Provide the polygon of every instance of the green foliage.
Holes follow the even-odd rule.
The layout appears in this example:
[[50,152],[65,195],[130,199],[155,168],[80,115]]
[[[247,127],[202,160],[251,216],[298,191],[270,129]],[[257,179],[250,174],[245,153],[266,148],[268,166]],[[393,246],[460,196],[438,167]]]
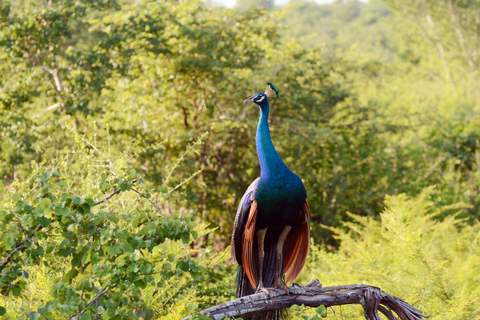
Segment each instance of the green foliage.
[[[26,94],[29,100],[21,103],[9,103],[10,95],[18,91],[6,91],[4,104],[6,137],[2,174],[6,182],[25,177],[30,159],[40,161],[54,155],[68,153],[77,134],[86,135],[100,146],[108,145],[116,150],[129,150],[138,156],[128,161],[151,181],[165,184],[164,191],[176,186],[183,192],[181,197],[189,214],[216,227],[225,240],[229,238],[233,219],[224,212],[234,212],[245,187],[260,174],[255,164],[254,135],[258,112],[253,108],[246,110],[241,102],[254,91],[264,91],[266,78],[275,82],[282,92],[282,98],[273,103],[271,128],[276,145],[287,163],[305,180],[312,198],[312,212],[319,212],[317,221],[336,224],[343,216],[345,207],[354,211],[377,210],[385,189],[362,200],[366,209],[358,209],[358,202],[349,195],[340,196],[339,190],[345,186],[355,192],[360,188],[358,179],[351,180],[351,166],[355,166],[362,146],[381,130],[373,125],[374,110],[359,105],[343,86],[344,76],[334,72],[334,65],[340,61],[321,61],[319,49],[306,49],[295,42],[281,44],[275,24],[282,16],[254,9],[241,14],[232,10],[206,9],[196,1],[178,4],[169,2],[101,5],[88,4],[89,9],[73,17],[67,29],[60,35],[49,33],[47,44],[55,43],[53,53],[46,53],[34,59],[20,53],[29,51],[29,43],[17,48],[11,41],[1,42],[8,52],[18,52],[12,56],[5,56],[11,63],[6,72],[20,74],[22,79],[37,75],[43,86],[29,85],[30,89],[36,86],[36,94]],[[6,3],[12,12],[5,15],[6,39],[19,32],[27,33],[16,21],[32,19],[43,12],[26,5],[22,8],[16,3]],[[201,142],[192,146],[195,152],[183,157],[186,144],[203,136],[206,132],[210,132]],[[53,16],[64,7],[62,3],[54,3],[42,9]],[[168,168],[182,168],[175,177],[168,177]],[[27,132],[24,126],[10,127],[15,122],[29,123]],[[340,172],[332,162],[338,162],[346,171]],[[14,77],[4,79],[7,88]],[[42,32],[34,35],[41,44]],[[74,32],[74,27],[82,31],[82,36]],[[198,175],[195,184],[191,178]]]
[[312,313],[311,308],[306,307],[302,304],[301,306],[295,305],[294,305],[288,309],[289,313],[294,319],[313,320],[321,320],[321,318],[325,318],[327,315],[327,311],[326,307],[322,305],[314,309],[316,313]]
[[[97,318],[100,314],[104,319],[149,318],[165,314],[167,305],[178,313],[185,314],[196,310],[204,301],[215,302],[221,294],[213,298],[209,291],[222,284],[209,284],[216,274],[206,270],[229,258],[228,252],[217,254],[207,250],[188,250],[185,246],[212,231],[197,224],[183,214],[166,215],[158,209],[165,200],[166,195],[149,187],[134,169],[122,168],[123,158],[109,158],[107,162],[102,161],[103,150],[97,149],[96,153],[76,150],[76,159],[67,164],[61,162],[51,169],[35,168],[32,176],[24,183],[14,184],[0,212],[1,229],[0,256],[6,257],[0,266],[0,293],[7,299],[5,308],[10,317],[16,315],[37,318],[41,315],[50,318],[76,315],[86,319]],[[80,175],[68,167],[79,164]],[[202,283],[194,291],[190,289],[194,283]],[[90,166],[92,161],[98,161],[99,165]],[[21,300],[30,303],[27,309]],[[193,253],[202,258],[191,258]],[[230,290],[225,290],[223,295],[230,294]]]
[[392,22],[392,12],[382,1],[372,0],[367,2],[353,1],[336,1],[330,4],[318,4],[312,1],[295,0],[291,2],[287,8],[287,12],[283,20],[286,27],[285,33],[290,37],[295,37],[303,44],[307,46],[322,46],[322,55],[333,55],[339,49],[348,49],[352,47],[361,52],[375,52],[385,58],[394,59],[397,48],[396,35],[394,31],[395,26]]
[[[469,225],[456,217],[468,206],[462,204],[438,208],[432,200],[433,188],[424,190],[418,197],[410,198],[404,194],[388,197],[386,201],[387,207],[381,215],[381,222],[368,217],[352,216],[353,222],[344,222],[346,229],[334,228],[333,230],[341,244],[336,252],[313,247],[304,277],[318,278],[324,286],[360,283],[371,284],[412,304],[427,314],[437,317],[451,319],[479,319],[479,288],[475,284],[478,279],[478,269],[480,265],[479,236],[480,224]],[[342,307],[341,310],[336,307],[336,314],[342,314],[344,319],[362,319],[362,310],[358,307]],[[442,220],[437,219],[443,212],[453,210],[457,212]]]

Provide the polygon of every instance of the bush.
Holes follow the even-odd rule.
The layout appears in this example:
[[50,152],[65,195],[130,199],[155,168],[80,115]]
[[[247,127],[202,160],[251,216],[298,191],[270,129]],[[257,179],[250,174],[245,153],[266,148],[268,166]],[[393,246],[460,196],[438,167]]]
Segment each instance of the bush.
[[1,230],[0,255],[5,258],[0,265],[0,290],[3,302],[0,311],[6,318],[22,318],[37,319],[41,316],[50,319],[78,316],[82,319],[145,319],[167,315],[187,315],[207,303],[216,303],[219,298],[232,295],[233,285],[212,280],[219,277],[211,268],[229,258],[229,251],[215,253],[209,248],[191,249],[194,240],[213,231],[197,224],[183,214],[165,214],[163,208],[168,206],[169,191],[165,185],[154,189],[140,177],[135,170],[125,167],[127,154],[115,154],[107,158],[109,149],[84,149],[81,144],[70,156],[55,161],[53,166],[32,165],[32,174],[26,181],[12,184],[0,211]]
[[[479,295],[480,247],[480,224],[469,225],[455,217],[468,207],[462,204],[437,208],[431,200],[432,188],[427,188],[418,197],[410,198],[404,194],[386,198],[386,208],[381,215],[381,222],[370,218],[351,215],[353,222],[344,222],[345,229],[331,228],[341,244],[336,252],[312,246],[309,262],[302,274],[303,280],[317,278],[326,286],[358,283],[373,285],[410,303],[427,314],[432,314],[435,318],[450,319],[480,319]],[[361,307],[350,307],[336,308],[336,314],[344,315],[346,319],[364,319]],[[438,218],[444,210],[454,210],[458,212],[440,221]]]

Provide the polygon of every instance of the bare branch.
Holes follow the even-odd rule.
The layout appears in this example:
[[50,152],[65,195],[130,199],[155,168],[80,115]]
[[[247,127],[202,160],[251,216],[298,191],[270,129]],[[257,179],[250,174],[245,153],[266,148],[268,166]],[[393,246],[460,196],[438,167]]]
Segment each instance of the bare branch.
[[37,118],[43,114],[48,111],[53,110],[63,105],[61,104],[63,103],[56,103],[52,105],[47,108],[36,114],[35,113],[35,118]]
[[378,310],[390,320],[396,320],[394,313],[398,316],[400,320],[422,320],[428,317],[414,307],[400,299],[384,292],[380,288],[367,285],[350,285],[322,288],[318,280],[312,280],[305,286],[293,286],[288,288],[288,292],[280,288],[268,288],[269,294],[261,293],[243,297],[206,309],[200,312],[203,315],[208,315],[213,319],[222,319],[226,317],[240,317],[244,318],[257,314],[280,309],[288,308],[293,305],[299,305],[304,304],[305,306],[316,307],[323,305],[327,307],[338,305],[355,304],[359,304],[363,307],[366,320],[380,320]]

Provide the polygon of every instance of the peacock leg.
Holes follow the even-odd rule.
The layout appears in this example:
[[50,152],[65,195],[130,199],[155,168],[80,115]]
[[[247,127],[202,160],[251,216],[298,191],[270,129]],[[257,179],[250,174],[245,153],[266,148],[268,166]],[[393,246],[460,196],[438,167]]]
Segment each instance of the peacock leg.
[[279,287],[286,290],[288,293],[288,287],[282,284],[281,281],[283,274],[282,265],[283,265],[282,261],[283,257],[283,247],[288,234],[292,228],[291,226],[287,225],[286,225],[283,230],[280,236],[279,237],[277,244],[277,268],[275,274],[275,283],[274,287]]
[[264,241],[267,229],[266,227],[265,229],[257,230],[258,248],[259,268],[259,284],[258,282],[256,293],[262,291],[263,287],[263,264],[265,252],[264,251]]

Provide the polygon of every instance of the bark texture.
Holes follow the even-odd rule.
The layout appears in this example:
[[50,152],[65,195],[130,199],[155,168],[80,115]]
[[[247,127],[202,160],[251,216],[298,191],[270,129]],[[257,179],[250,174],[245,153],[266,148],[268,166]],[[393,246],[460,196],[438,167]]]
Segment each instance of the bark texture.
[[212,319],[222,319],[226,317],[235,318],[243,318],[268,311],[279,309],[288,308],[294,305],[299,305],[304,304],[305,306],[316,307],[323,305],[327,307],[338,305],[355,304],[359,304],[363,307],[366,320],[381,320],[378,312],[382,313],[390,320],[421,320],[427,318],[422,312],[404,301],[396,297],[386,293],[377,287],[366,285],[350,285],[330,287],[322,287],[318,280],[311,280],[306,286],[294,285],[288,288],[288,292],[280,288],[268,288],[268,294],[263,292],[243,297],[229,301],[219,305],[208,308],[200,312],[203,315],[208,315]]

